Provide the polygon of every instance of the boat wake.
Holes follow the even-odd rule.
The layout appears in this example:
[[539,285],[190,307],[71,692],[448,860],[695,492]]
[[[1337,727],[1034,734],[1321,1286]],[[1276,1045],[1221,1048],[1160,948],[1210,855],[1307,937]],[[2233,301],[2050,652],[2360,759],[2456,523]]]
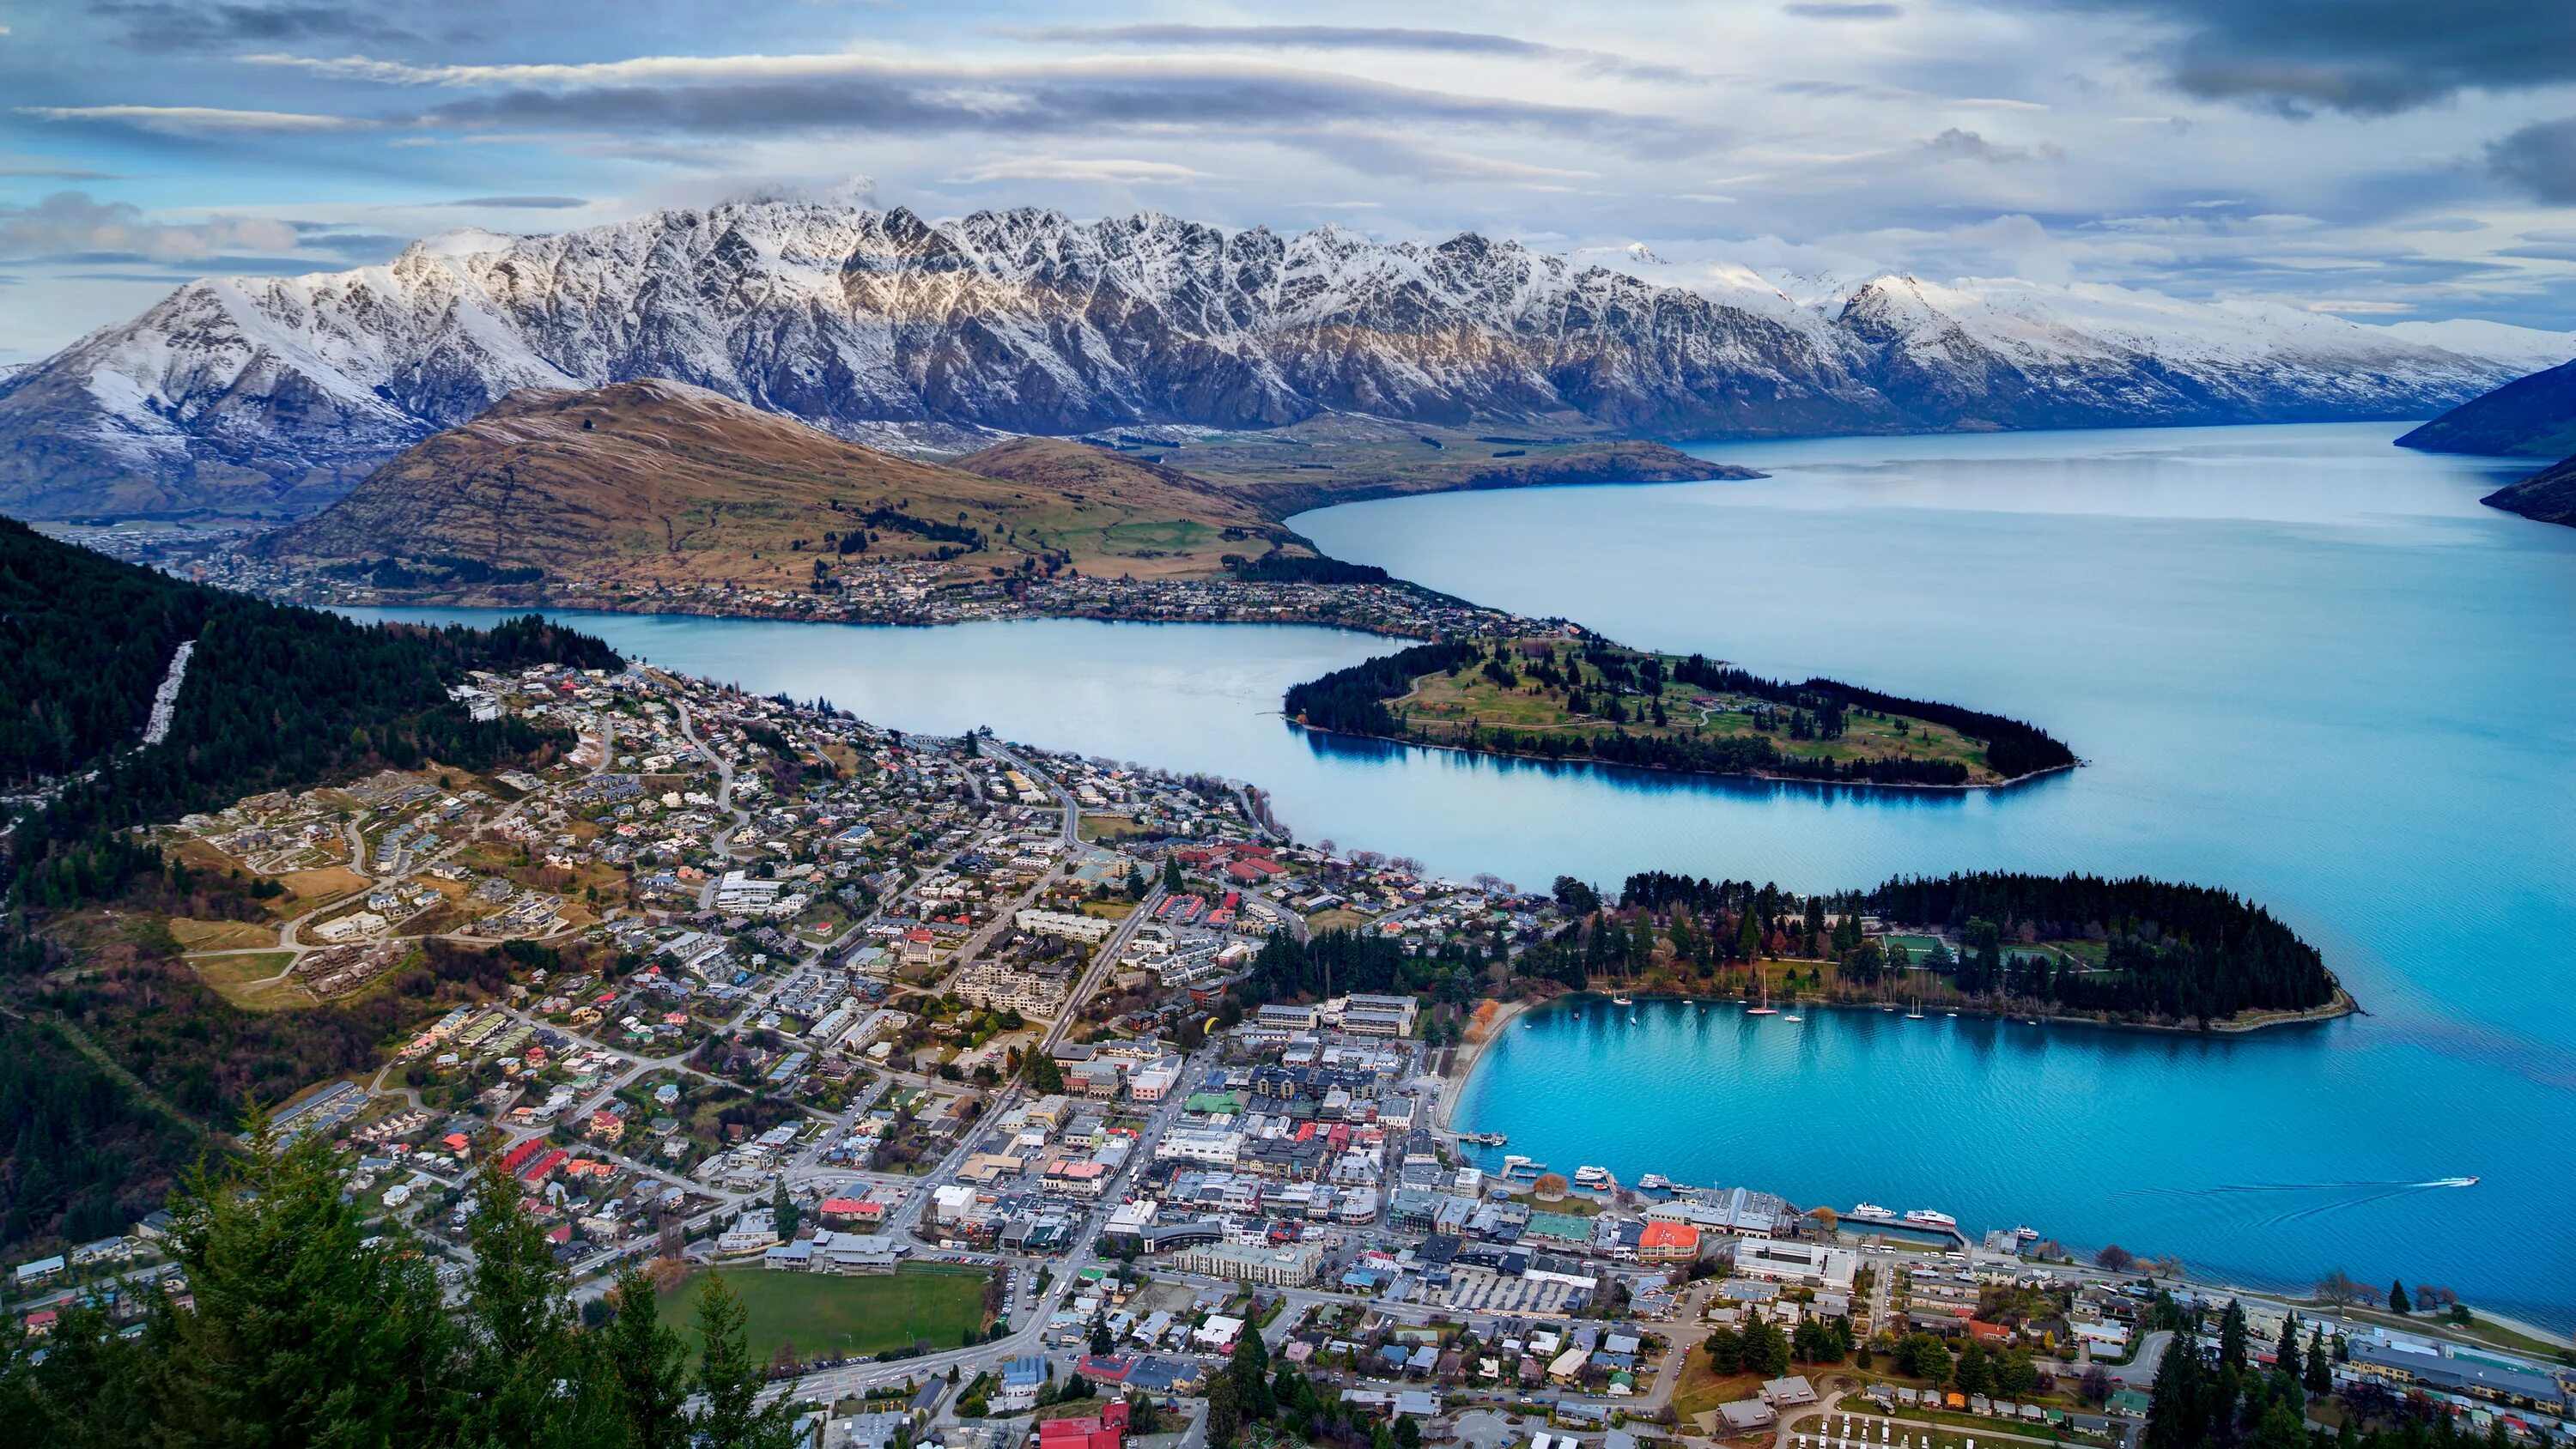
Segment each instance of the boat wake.
[[2474,1187],[2481,1179],[2473,1175],[2420,1180],[2287,1184],[2233,1184],[2196,1188],[2135,1188],[2112,1195],[2116,1198],[2161,1197],[2175,1199],[2219,1200],[2224,1199],[2256,1200],[2291,1195],[2323,1195],[2323,1200],[2291,1204],[2252,1225],[2267,1228],[2430,1191]]

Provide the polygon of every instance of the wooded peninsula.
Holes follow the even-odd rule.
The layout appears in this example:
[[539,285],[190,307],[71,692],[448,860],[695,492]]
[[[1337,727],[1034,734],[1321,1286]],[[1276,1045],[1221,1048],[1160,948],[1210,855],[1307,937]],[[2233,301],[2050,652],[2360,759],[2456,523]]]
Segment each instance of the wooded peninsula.
[[1408,648],[1292,687],[1284,698],[1284,713],[1306,728],[1498,755],[1606,763],[1687,773],[1936,788],[1994,786],[2077,765],[2073,752],[2035,725],[1962,707],[1897,697],[1823,677],[1796,683],[1766,679],[1693,653],[1686,657],[1631,649],[1587,636],[1445,641]]

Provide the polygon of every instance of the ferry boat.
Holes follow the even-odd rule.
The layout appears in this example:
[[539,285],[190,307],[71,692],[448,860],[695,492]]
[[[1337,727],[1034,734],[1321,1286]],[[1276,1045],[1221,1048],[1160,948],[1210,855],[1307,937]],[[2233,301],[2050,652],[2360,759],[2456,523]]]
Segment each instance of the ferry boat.
[[1928,1209],[1915,1209],[1904,1214],[1903,1221],[1909,1225],[1949,1230],[1956,1230],[1957,1220],[1948,1214]]
[[1855,1221],[1891,1223],[1898,1221],[1896,1213],[1882,1207],[1865,1201],[1856,1205],[1846,1216]]
[[2018,1225],[2012,1232],[2017,1241],[2026,1242],[2035,1241],[2039,1236],[2036,1230],[2026,1225]]
[[1673,1184],[1667,1177],[1659,1173],[1648,1172],[1641,1175],[1637,1184],[1640,1189],[1651,1191],[1670,1190]]
[[1506,1134],[1499,1132],[1462,1132],[1458,1134],[1460,1141],[1486,1147],[1499,1147],[1507,1144],[1508,1139]]
[[1572,1180],[1576,1185],[1596,1189],[1607,1189],[1615,1186],[1615,1180],[1607,1170],[1597,1166],[1584,1165],[1578,1167]]

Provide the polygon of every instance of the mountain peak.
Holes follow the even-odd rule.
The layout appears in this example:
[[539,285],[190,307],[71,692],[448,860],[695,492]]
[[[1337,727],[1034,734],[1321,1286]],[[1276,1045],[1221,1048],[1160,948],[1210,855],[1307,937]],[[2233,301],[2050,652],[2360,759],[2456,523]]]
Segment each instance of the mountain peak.
[[1301,232],[1233,231],[1151,210],[1085,222],[1033,206],[936,222],[850,189],[822,196],[785,193],[538,236],[465,229],[417,242],[389,266],[293,278],[230,278],[197,283],[0,385],[0,508],[38,516],[192,510],[309,512],[402,448],[478,414],[514,390],[669,377],[845,439],[883,439],[890,430],[1069,434],[1149,424],[1268,429],[1336,410],[1413,422],[1564,426],[1661,437],[2407,416],[2451,405],[2524,370],[2530,337],[2457,332],[2434,341],[2277,307],[2199,303],[2118,289],[1878,275],[1849,290],[1722,261],[1676,261],[1640,244],[1569,256],[1470,231],[1433,245],[1383,241],[1333,222]]

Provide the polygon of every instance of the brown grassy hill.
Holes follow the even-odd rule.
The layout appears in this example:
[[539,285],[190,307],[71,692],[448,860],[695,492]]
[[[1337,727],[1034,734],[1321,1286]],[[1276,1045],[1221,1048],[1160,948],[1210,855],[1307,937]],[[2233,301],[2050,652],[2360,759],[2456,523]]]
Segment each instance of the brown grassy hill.
[[[793,587],[813,577],[817,558],[836,571],[877,561],[958,556],[960,569],[1016,568],[1024,558],[1060,553],[1087,572],[1214,572],[1225,537],[1273,533],[1247,505],[1172,475],[1073,444],[1027,439],[973,456],[997,459],[996,477],[879,453],[689,385],[646,379],[582,391],[525,389],[386,462],[333,507],[265,541],[270,556],[305,565],[370,564],[388,558],[453,573],[459,560],[508,580],[625,580],[635,582],[733,582]],[[1232,551],[1258,553],[1262,545],[1235,542]]]
[[[959,470],[1024,486],[1030,511],[1021,528],[1023,537],[1040,537],[1079,559],[1091,559],[1086,571],[1138,577],[1200,575],[1219,573],[1223,554],[1258,555],[1288,534],[1239,493],[1176,470],[1069,439],[1030,436],[1017,438],[947,461]],[[1301,544],[1288,543],[1290,552],[1308,552]]]

